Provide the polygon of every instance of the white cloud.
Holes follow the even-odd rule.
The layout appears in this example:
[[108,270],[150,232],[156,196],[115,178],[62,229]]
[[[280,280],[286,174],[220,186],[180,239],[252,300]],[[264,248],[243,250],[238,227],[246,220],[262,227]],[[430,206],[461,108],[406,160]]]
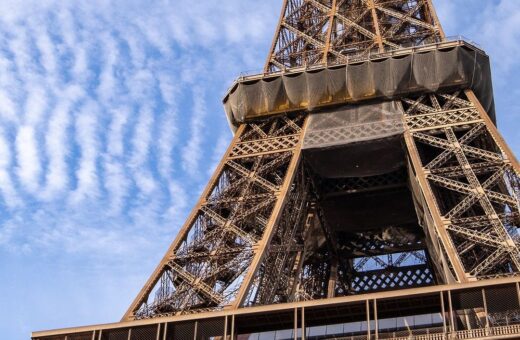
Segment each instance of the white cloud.
[[39,157],[39,151],[36,140],[34,128],[31,126],[21,126],[16,137],[16,151],[18,167],[15,169],[21,182],[29,192],[34,193],[39,189],[39,180],[41,171],[41,167]]
[[140,109],[138,121],[135,127],[135,132],[132,141],[132,154],[129,165],[133,171],[133,178],[141,192],[146,195],[151,194],[156,188],[156,183],[147,166],[146,166],[150,159],[150,150],[152,142],[152,129],[154,122],[153,110],[150,106],[145,106]]
[[90,101],[84,105],[76,117],[75,128],[75,132],[76,140],[80,148],[81,158],[79,162],[79,167],[76,174],[78,184],[76,189],[72,194],[72,203],[79,203],[86,198],[96,198],[99,193],[97,166],[97,161],[99,154],[99,137],[97,132],[98,128],[98,115],[101,108],[93,102]]
[[49,94],[45,88],[40,84],[28,84],[26,85],[28,96],[24,108],[25,120],[24,118],[25,123],[32,126],[36,126],[40,124],[45,114],[48,107],[48,98]]
[[230,133],[222,133],[218,138],[215,145],[211,159],[211,166],[208,167],[208,173],[207,171],[208,176],[211,176],[220,162],[231,140]]
[[1,91],[0,92],[0,103],[2,103],[0,109],[0,119],[5,121],[8,122],[17,122],[18,118],[17,117],[17,108],[14,102],[5,92]]
[[182,161],[183,168],[190,176],[195,177],[199,175],[199,164],[202,158],[202,142],[205,134],[207,110],[204,90],[196,86],[193,90],[192,94],[193,102],[193,110],[191,111],[190,136],[187,143],[182,151]]
[[8,141],[5,136],[4,130],[0,128],[0,190],[2,194],[3,201],[5,206],[9,208],[13,208],[21,205],[21,200],[13,184],[12,178],[9,170],[12,165],[12,155],[11,150],[12,146]]

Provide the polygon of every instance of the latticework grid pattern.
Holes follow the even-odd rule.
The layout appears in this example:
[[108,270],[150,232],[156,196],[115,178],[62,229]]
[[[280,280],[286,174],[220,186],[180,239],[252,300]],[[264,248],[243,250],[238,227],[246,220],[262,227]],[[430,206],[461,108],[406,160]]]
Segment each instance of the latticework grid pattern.
[[490,122],[485,120],[485,112],[480,112],[476,103],[471,101],[462,90],[452,93],[429,94],[402,100],[406,123],[413,139],[413,145],[409,146],[410,151],[417,150],[422,169],[415,169],[420,173],[424,173],[435,200],[429,208],[440,213],[443,225],[436,227],[446,230],[450,240],[445,240],[444,249],[455,251],[449,260],[453,266],[455,261],[461,264],[464,274],[459,273],[459,279],[470,277],[487,277],[495,275],[510,275],[520,272],[520,252],[518,248],[519,206],[519,185],[518,170],[513,160],[508,160],[502,149],[507,146],[497,144],[497,139],[490,129]]
[[299,160],[294,151],[301,138],[305,116],[299,115],[292,117],[283,116],[245,125],[240,129],[214,178],[169,252],[132,308],[132,318],[144,318],[219,309],[235,300],[245,280],[251,265],[258,253],[259,244],[266,244],[265,237],[272,238],[268,231],[275,228],[275,224],[284,225],[286,219],[279,219],[276,210],[285,194],[294,175],[291,164]]
[[378,52],[440,41],[444,35],[429,0],[419,0],[415,1],[405,0],[390,1],[378,0],[349,1],[339,0],[286,0],[282,16],[265,71],[270,72],[296,67],[324,64],[344,63],[348,57],[368,55],[370,53]]

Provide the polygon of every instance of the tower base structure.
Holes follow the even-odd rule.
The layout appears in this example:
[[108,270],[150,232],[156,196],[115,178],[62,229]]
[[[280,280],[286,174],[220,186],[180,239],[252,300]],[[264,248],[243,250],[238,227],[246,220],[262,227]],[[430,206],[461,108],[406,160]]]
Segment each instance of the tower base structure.
[[230,123],[236,130],[235,137],[210,182],[167,253],[119,323],[32,333],[33,340],[164,340],[371,339],[520,339],[520,203],[519,163],[496,129],[488,56],[481,50],[463,41],[446,41],[351,59],[344,64],[288,70],[238,79],[224,100]]
[[430,0],[285,0],[270,54],[263,74],[238,78],[224,98],[224,108],[236,136],[180,232],[119,323],[35,333],[34,340],[148,340],[387,339],[520,339],[520,165],[496,128],[489,57],[473,43],[446,38]]
[[257,340],[264,339],[346,339],[356,340],[379,339],[405,339],[430,340],[453,339],[518,339],[520,335],[520,278],[500,278],[460,284],[443,285],[335,298],[246,308],[142,320],[33,333],[33,340],[198,340],[221,339]]

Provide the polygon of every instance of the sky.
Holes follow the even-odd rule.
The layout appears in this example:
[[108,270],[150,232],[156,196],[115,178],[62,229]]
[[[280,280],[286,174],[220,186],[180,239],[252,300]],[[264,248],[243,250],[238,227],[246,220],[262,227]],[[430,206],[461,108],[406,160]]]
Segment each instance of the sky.
[[[236,75],[261,71],[266,58],[283,0],[111,0],[0,0],[0,307],[0,335],[2,339],[15,340],[29,339],[31,331],[118,321],[167,249],[222,155],[232,136],[220,101]],[[516,154],[520,153],[520,132],[519,108],[515,101],[520,95],[520,30],[520,2],[516,0],[433,0],[447,35],[463,35],[483,47],[491,57],[499,127]]]

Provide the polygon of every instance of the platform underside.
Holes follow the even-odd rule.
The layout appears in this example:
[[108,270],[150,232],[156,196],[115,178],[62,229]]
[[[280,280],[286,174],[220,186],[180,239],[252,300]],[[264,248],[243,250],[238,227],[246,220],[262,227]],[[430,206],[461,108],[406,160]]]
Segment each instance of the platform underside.
[[258,340],[263,339],[411,339],[512,339],[520,337],[520,325],[519,278],[507,278],[480,281],[471,283],[410,289],[323,300],[245,308],[239,310],[214,312],[170,317],[34,333],[33,340],[167,340],[224,339]]

